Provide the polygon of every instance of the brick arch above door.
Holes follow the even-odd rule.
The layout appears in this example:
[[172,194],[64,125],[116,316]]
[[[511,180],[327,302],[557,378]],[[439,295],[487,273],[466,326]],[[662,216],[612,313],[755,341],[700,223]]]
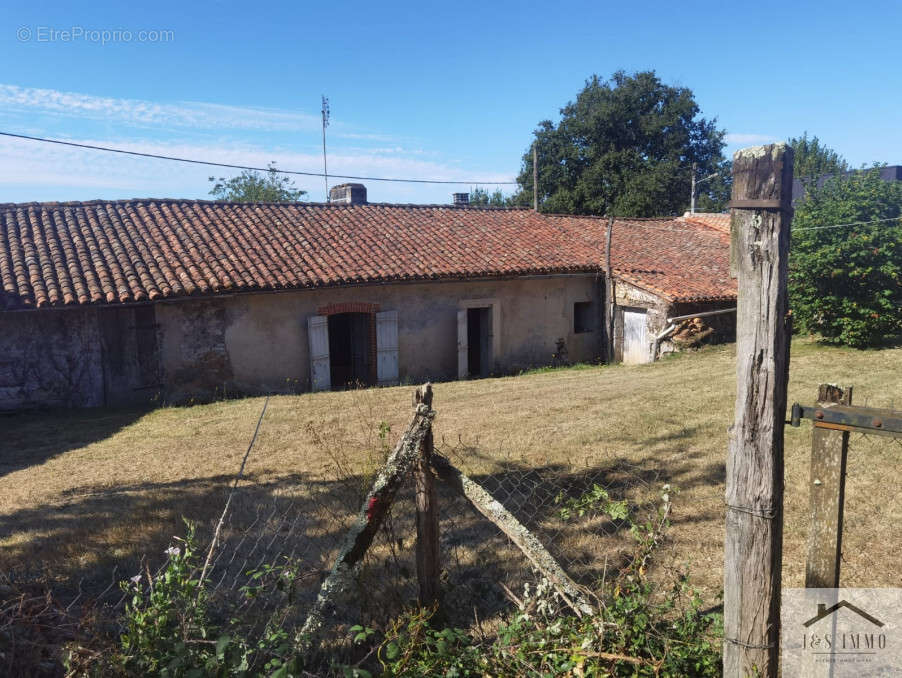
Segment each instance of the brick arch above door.
[[317,308],[317,315],[325,316],[343,313],[366,313],[375,314],[381,309],[379,304],[363,302],[344,302],[342,303],[330,304]]

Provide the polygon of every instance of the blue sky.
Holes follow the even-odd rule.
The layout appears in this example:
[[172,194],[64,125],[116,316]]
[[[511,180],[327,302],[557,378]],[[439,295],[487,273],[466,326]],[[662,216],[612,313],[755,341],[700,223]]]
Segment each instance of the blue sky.
[[[0,130],[241,164],[264,165],[273,160],[284,169],[321,170],[320,95],[327,94],[333,109],[328,133],[330,170],[335,173],[449,179],[513,180],[537,122],[557,115],[592,73],[654,69],[665,82],[691,87],[705,117],[716,117],[729,134],[729,151],[810,131],[857,165],[878,161],[902,165],[902,90],[899,63],[902,2],[619,3],[391,3],[180,2],[129,3],[5,2],[0,33]],[[136,197],[207,197],[209,176],[223,171],[0,138],[0,201],[61,200]],[[368,183],[370,201],[449,202],[454,187]],[[323,199],[323,179],[297,179],[313,200]]]

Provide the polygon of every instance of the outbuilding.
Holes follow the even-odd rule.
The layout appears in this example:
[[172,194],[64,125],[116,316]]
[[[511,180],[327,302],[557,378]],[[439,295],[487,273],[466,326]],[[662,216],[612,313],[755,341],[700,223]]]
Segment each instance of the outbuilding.
[[[496,375],[547,364],[605,359],[605,242],[608,219],[460,205],[368,204],[363,185],[335,186],[330,203],[237,203],[157,199],[0,205],[0,410],[36,406],[100,406],[248,394],[290,392]],[[616,304],[617,359],[651,360],[654,340],[671,314],[735,305],[736,286],[728,274],[728,236],[715,229],[682,220],[618,220],[613,227],[612,261]]]

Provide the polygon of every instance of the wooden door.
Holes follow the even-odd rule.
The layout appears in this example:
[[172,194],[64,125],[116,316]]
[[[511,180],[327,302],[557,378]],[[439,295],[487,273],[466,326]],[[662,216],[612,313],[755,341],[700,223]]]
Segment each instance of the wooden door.
[[622,362],[626,364],[633,364],[646,363],[650,361],[650,352],[647,337],[647,313],[643,310],[625,310],[623,312],[623,339]]
[[468,358],[468,310],[465,308],[457,310],[457,341],[458,363],[458,379],[467,379],[469,369]]

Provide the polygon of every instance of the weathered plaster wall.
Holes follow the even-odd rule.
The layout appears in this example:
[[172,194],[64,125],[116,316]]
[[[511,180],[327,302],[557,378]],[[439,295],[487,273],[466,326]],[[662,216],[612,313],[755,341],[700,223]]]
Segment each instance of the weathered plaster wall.
[[104,393],[101,341],[96,309],[42,312],[0,313],[0,409],[16,409],[33,406],[90,407],[103,405]]
[[596,276],[550,277],[501,281],[378,285],[224,297],[206,300],[180,301],[156,305],[161,359],[168,398],[175,400],[220,389],[240,393],[303,391],[310,389],[307,319],[325,306],[355,302],[377,304],[380,311],[398,310],[400,380],[453,379],[457,374],[457,311],[463,301],[493,298],[500,306],[500,350],[495,357],[495,373],[551,363],[558,337],[564,339],[570,362],[590,360],[600,354],[600,330],[577,334],[573,333],[573,303],[592,300],[600,308]]
[[11,410],[32,407],[90,407],[106,405],[119,406],[150,402],[161,393],[153,307],[106,307],[0,313],[0,410]]

